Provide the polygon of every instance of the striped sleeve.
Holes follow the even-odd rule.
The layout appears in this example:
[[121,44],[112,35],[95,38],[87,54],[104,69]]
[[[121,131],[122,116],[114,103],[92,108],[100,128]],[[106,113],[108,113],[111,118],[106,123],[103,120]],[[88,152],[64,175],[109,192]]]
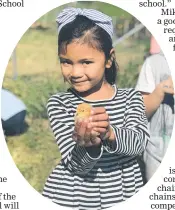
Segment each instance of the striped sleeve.
[[74,128],[70,122],[72,118],[68,112],[64,104],[59,97],[55,95],[50,98],[47,105],[47,110],[50,122],[50,124],[57,142],[61,155],[62,159],[61,160],[69,170],[70,170],[76,174],[85,174],[92,169],[101,156],[103,151],[102,152],[103,148],[101,148],[101,152],[99,156],[100,157],[94,158],[90,157],[90,156],[84,147],[82,147],[78,146],[74,140],[72,139],[72,135]]
[[147,128],[148,122],[145,113],[145,109],[142,96],[139,92],[133,89],[130,93],[128,97],[128,101],[126,107],[124,119],[122,127],[118,127],[115,125],[111,125],[114,131],[116,138],[116,142],[115,149],[109,142],[105,141],[105,148],[108,152],[113,153],[121,154],[129,156],[134,156],[142,154],[145,148],[146,144],[146,143],[149,139],[150,135],[149,137],[148,126]]

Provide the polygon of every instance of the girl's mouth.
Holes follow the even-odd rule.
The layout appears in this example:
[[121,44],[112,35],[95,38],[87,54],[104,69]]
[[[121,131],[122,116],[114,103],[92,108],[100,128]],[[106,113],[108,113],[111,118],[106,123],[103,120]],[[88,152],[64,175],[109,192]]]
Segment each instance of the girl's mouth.
[[80,84],[86,82],[86,81],[75,80],[71,80],[71,83],[74,84]]

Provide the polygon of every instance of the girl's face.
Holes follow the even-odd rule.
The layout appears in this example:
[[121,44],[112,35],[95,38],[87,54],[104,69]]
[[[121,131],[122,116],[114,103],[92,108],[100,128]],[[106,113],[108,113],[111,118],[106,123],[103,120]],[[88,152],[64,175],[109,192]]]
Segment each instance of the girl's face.
[[76,43],[74,42],[67,45],[67,49],[65,54],[60,53],[62,54],[59,55],[60,59],[62,73],[66,81],[77,91],[81,93],[92,90],[96,87],[102,83],[103,85],[105,68],[109,68],[110,67],[108,63],[106,63],[106,61],[104,53],[99,51],[96,49],[91,47],[87,44]]

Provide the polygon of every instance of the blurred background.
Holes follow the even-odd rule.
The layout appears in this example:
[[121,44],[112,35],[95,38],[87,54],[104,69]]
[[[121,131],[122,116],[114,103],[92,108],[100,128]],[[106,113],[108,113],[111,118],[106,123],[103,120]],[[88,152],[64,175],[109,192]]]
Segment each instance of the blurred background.
[[61,76],[57,53],[57,29],[55,19],[60,10],[69,6],[84,8],[90,8],[97,9],[107,14],[112,17],[115,31],[113,43],[116,51],[116,58],[120,68],[118,75],[117,84],[119,88],[128,87],[135,87],[140,68],[143,63],[145,55],[149,52],[150,40],[150,33],[137,19],[121,9],[106,3],[88,1],[76,2],[64,5],[49,12],[36,21],[25,33],[17,45],[10,59],[4,76],[3,87],[12,92],[24,102],[27,108],[26,122],[28,125],[28,129],[22,135],[6,136],[8,147],[16,165],[20,171],[27,180],[38,192],[42,192],[43,187],[46,179],[52,170],[58,163],[60,159],[60,154],[53,135],[49,125],[46,110],[47,101],[50,96],[55,93],[66,90],[66,86]]

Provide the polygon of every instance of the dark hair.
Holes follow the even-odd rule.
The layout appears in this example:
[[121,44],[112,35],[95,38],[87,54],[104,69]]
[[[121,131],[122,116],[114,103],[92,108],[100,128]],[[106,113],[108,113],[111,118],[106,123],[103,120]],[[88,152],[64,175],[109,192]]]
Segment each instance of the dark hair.
[[113,84],[116,82],[117,73],[118,69],[118,64],[116,63],[115,54],[113,53],[111,57],[110,52],[113,47],[112,42],[110,35],[103,29],[97,25],[91,20],[85,17],[80,15],[81,16],[77,16],[75,20],[70,23],[66,24],[61,30],[58,37],[58,54],[62,53],[66,53],[66,49],[67,45],[71,43],[74,40],[79,39],[81,42],[89,44],[92,47],[100,51],[104,52],[106,60],[107,61],[108,59],[112,59],[112,64],[110,68],[111,69],[105,69],[105,78],[108,83]]

